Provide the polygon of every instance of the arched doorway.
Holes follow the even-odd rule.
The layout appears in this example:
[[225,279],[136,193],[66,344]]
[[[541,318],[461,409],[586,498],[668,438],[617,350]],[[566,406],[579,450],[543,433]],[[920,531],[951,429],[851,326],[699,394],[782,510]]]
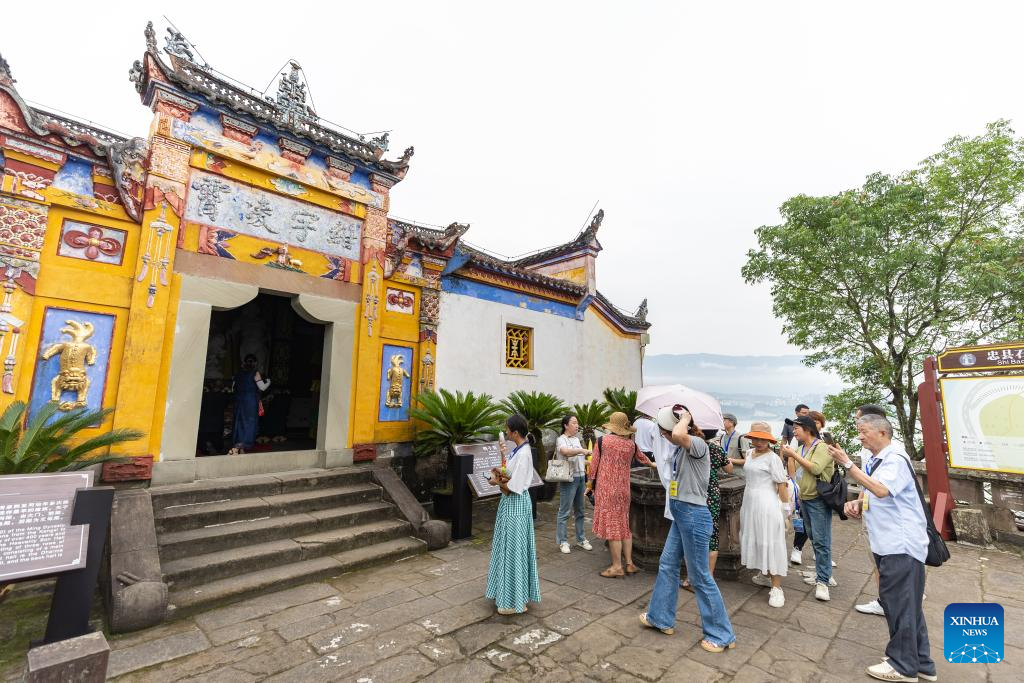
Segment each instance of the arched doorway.
[[[314,450],[316,445],[325,326],[299,316],[291,305],[291,298],[262,292],[239,308],[212,311],[210,320],[197,441],[197,456],[224,455],[235,449],[248,453]],[[256,376],[268,386],[261,391],[254,380]],[[258,403],[243,393],[258,395]]]
[[[156,485],[179,483],[195,480],[351,464],[353,455],[348,443],[349,413],[357,304],[353,301],[310,294],[262,290],[254,285],[183,274],[176,319],[160,453],[154,465],[152,482]],[[214,344],[223,344],[221,378],[210,378],[226,382],[242,349],[243,328],[255,332],[260,325],[281,337],[277,348],[286,347],[285,338],[294,340],[297,328],[307,338],[299,344],[303,354],[311,354],[300,363],[289,359],[287,387],[301,387],[297,408],[295,395],[274,419],[283,421],[286,441],[245,455],[206,455],[199,434],[211,431],[218,408],[203,405],[208,382],[209,344],[219,330],[235,328],[238,341],[214,339]],[[275,379],[271,367],[284,367],[283,357],[274,358],[272,342],[267,344],[267,370],[274,388]],[[254,302],[264,323],[245,320],[245,307]],[[274,321],[289,320],[293,330],[288,337],[278,329]],[[290,318],[284,307],[290,307],[296,317]],[[254,343],[250,337],[246,349]]]

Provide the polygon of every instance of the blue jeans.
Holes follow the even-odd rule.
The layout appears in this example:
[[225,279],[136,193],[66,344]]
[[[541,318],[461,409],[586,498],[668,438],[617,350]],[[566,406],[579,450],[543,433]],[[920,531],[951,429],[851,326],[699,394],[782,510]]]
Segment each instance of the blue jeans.
[[827,585],[832,575],[831,553],[832,520],[833,514],[832,509],[820,498],[800,501],[802,517],[804,521],[805,531],[812,543],[815,555],[816,581]]
[[660,558],[658,574],[647,613],[649,622],[659,628],[670,628],[675,626],[681,562],[685,559],[689,581],[694,588],[705,640],[721,645],[728,645],[736,640],[720,591],[710,573],[708,551],[713,526],[710,512],[706,506],[678,501],[673,499],[670,503],[670,510],[674,519],[669,532]]
[[586,485],[586,479],[584,475],[575,475],[572,482],[560,483],[559,504],[556,527],[556,543],[568,542],[567,535],[567,521],[571,512],[575,514],[575,527],[576,541],[581,542],[585,540],[584,527],[584,505]]

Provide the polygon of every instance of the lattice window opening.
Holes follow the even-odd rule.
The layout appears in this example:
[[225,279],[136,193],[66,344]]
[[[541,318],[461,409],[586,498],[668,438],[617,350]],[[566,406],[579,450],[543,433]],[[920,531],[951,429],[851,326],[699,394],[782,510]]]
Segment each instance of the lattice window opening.
[[506,368],[527,370],[532,368],[533,342],[532,344],[533,330],[529,328],[512,325],[506,325],[505,362]]

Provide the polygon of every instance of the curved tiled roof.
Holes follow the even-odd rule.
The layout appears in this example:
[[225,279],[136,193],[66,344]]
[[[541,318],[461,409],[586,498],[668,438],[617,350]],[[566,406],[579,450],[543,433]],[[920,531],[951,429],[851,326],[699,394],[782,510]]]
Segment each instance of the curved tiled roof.
[[[276,101],[240,84],[232,82],[208,66],[195,62],[189,50],[180,48],[171,53],[170,38],[167,52],[170,64],[165,63],[160,57],[151,21],[146,28],[147,49],[144,57],[146,64],[137,61],[130,74],[140,94],[144,94],[150,79],[149,70],[144,67],[151,63],[170,82],[186,91],[202,95],[212,103],[223,106],[257,121],[268,123],[276,128],[321,145],[349,159],[399,179],[405,175],[415,149],[409,146],[398,160],[386,160],[381,157],[387,146],[387,134],[368,141],[354,136],[326,124],[307,106],[299,106],[291,102]],[[185,41],[179,33],[172,32],[172,37]]]

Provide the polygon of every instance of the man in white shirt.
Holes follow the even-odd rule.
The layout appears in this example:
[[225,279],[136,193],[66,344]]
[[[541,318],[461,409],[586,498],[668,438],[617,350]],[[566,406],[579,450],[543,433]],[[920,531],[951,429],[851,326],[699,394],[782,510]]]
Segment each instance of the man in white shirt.
[[636,429],[634,440],[639,450],[650,458],[653,454],[655,450],[656,437],[658,436],[658,428],[652,417],[642,414],[633,423],[633,428]]
[[883,662],[867,668],[868,675],[879,680],[914,683],[920,678],[930,681],[937,680],[935,663],[931,657],[928,633],[922,606],[925,577],[925,562],[928,547],[927,522],[910,461],[903,449],[892,443],[893,428],[885,417],[867,414],[857,421],[858,436],[861,443],[873,456],[863,472],[840,447],[830,445],[829,450],[835,462],[845,468],[852,479],[863,486],[865,493],[859,500],[847,502],[845,513],[854,519],[863,516],[879,577],[879,601],[884,611],[890,635]]

